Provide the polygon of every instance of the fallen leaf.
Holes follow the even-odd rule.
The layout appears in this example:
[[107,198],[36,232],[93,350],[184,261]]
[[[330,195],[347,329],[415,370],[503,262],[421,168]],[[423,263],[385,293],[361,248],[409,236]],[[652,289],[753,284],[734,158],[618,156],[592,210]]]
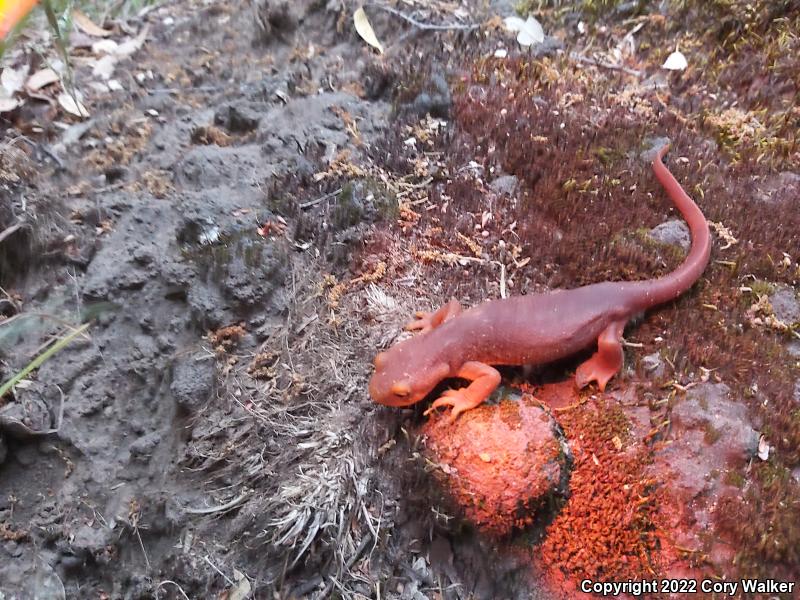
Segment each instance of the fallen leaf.
[[758,447],[758,457],[764,461],[768,460],[771,448],[766,440],[765,436],[762,435],[759,440]]
[[83,118],[87,118],[90,116],[88,111],[85,106],[81,103],[82,98],[79,92],[75,91],[74,95],[64,92],[58,95],[58,102],[65,111],[75,116]]
[[51,68],[46,68],[38,71],[28,78],[25,84],[26,89],[30,92],[35,92],[47,86],[57,82],[60,80],[60,76]]
[[245,575],[234,568],[233,572],[236,583],[236,587],[230,590],[228,597],[228,600],[244,600],[249,597],[251,590],[251,584]]
[[18,69],[14,69],[10,67],[5,68],[0,75],[0,85],[5,91],[5,95],[10,96],[19,91],[22,90],[30,68],[26,65]]
[[662,68],[669,70],[684,70],[688,67],[688,63],[686,57],[680,51],[676,50],[676,51],[670,54],[662,66]]
[[530,46],[536,44],[541,44],[544,40],[544,32],[540,23],[534,17],[529,16],[525,23],[524,27],[520,30],[517,36],[518,43],[523,46]]
[[353,16],[355,29],[362,39],[375,48],[382,54],[384,53],[384,49],[382,45],[378,40],[365,12],[362,6],[355,11],[354,18]]
[[13,98],[4,97],[0,93],[0,113],[9,112],[17,108],[22,103],[17,100]]
[[525,21],[517,16],[509,16],[504,19],[504,24],[507,30],[513,32],[518,32],[524,27]]
[[72,21],[85,33],[94,37],[108,37],[112,32],[104,29],[94,23],[90,18],[80,11],[76,9],[73,9],[72,14]]
[[124,57],[129,56],[141,48],[144,43],[149,32],[149,26],[146,25],[135,38],[130,38],[120,44],[114,52],[117,56]]
[[544,32],[540,23],[533,16],[529,16],[524,22],[521,18],[514,16],[509,16],[504,21],[506,29],[512,32],[517,32],[517,40],[520,45],[525,46],[542,43],[544,40]]
[[108,54],[96,61],[92,70],[93,76],[106,80],[110,79],[114,72],[115,67],[118,59],[115,55]]
[[100,40],[102,41],[94,42],[91,46],[92,52],[95,54],[113,54],[118,50],[119,45],[116,41],[112,40]]

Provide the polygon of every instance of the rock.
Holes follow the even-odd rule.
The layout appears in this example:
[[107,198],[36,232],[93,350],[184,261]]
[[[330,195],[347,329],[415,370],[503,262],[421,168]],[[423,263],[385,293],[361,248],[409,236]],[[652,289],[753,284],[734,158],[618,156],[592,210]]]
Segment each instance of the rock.
[[255,23],[258,37],[261,42],[266,44],[275,39],[283,39],[285,35],[295,31],[300,21],[301,15],[297,13],[296,3],[285,0],[262,0],[256,5],[255,16]]
[[529,52],[533,58],[538,58],[553,56],[560,50],[564,49],[564,43],[559,39],[549,35],[545,35],[544,40],[540,43],[531,45]]
[[0,560],[0,599],[7,600],[37,599],[61,600],[66,597],[64,585],[51,566],[38,557],[28,556],[21,556],[11,560]]
[[434,117],[441,118],[448,118],[452,100],[451,94],[446,80],[441,73],[434,72],[429,81],[415,99],[408,107],[414,113],[421,116],[428,114]]
[[94,527],[88,524],[84,524],[77,527],[71,535],[70,543],[73,553],[77,555],[82,555],[93,556],[103,552],[107,546],[113,545],[114,541],[114,535],[111,530],[98,525],[98,527]]
[[672,409],[672,421],[674,429],[679,436],[689,431],[702,432],[706,447],[712,447],[723,455],[717,466],[721,468],[727,463],[734,465],[742,464],[755,454],[758,445],[759,435],[750,424],[745,404],[731,399],[729,387],[723,383],[713,384],[708,382],[699,384],[688,391],[684,399]]
[[800,342],[793,341],[788,344],[787,349],[790,355],[795,358],[800,358]]
[[248,133],[257,129],[261,119],[260,115],[254,111],[244,106],[236,105],[230,105],[221,109],[214,115],[214,120],[215,124],[222,126],[234,133]]
[[688,227],[684,221],[675,219],[667,221],[657,226],[651,230],[648,235],[655,241],[664,244],[679,246],[687,253],[691,246],[691,235]]
[[665,145],[670,144],[670,139],[666,137],[658,137],[654,138],[647,138],[644,142],[645,148],[639,155],[640,160],[641,160],[649,165],[655,158],[658,151]]
[[782,288],[771,294],[769,299],[775,318],[789,325],[800,322],[800,302],[798,302],[797,295],[793,288]]
[[787,198],[795,198],[800,192],[800,174],[788,171],[784,171],[774,176],[767,178],[757,191],[755,198],[759,201],[770,203],[779,202]]
[[656,379],[663,377],[665,370],[664,362],[661,355],[657,352],[644,356],[641,360],[642,368],[652,377]]
[[491,182],[490,187],[492,190],[498,194],[511,196],[516,190],[518,183],[518,178],[513,175],[500,175]]
[[173,368],[172,379],[170,389],[178,405],[183,409],[193,412],[202,407],[211,397],[214,391],[216,381],[215,364],[213,360],[209,360],[206,355],[195,355],[180,359]]
[[51,428],[51,415],[47,404],[40,394],[34,390],[17,390],[17,402],[11,402],[0,408],[0,428],[10,435],[24,438],[39,432],[45,432]]
[[[800,380],[797,380],[795,383],[793,396],[794,400],[797,404],[800,404]],[[0,463],[2,463],[2,461],[0,458]]]
[[495,535],[505,535],[515,527],[532,523],[538,508],[559,489],[565,454],[554,432],[554,423],[546,412],[526,396],[517,402],[506,400],[497,405],[484,405],[461,414],[454,424],[449,423],[449,414],[441,414],[431,419],[422,429],[428,438],[428,454],[433,462],[442,466],[443,482],[468,519],[481,529]]
[[148,458],[156,448],[163,437],[162,432],[154,431],[140,437],[130,445],[130,450],[131,454],[140,458]]
[[512,0],[490,0],[489,5],[489,9],[491,13],[502,17],[513,16],[517,16],[516,3]]
[[0,466],[4,463],[7,457],[8,453],[8,449],[1,431],[0,433]]

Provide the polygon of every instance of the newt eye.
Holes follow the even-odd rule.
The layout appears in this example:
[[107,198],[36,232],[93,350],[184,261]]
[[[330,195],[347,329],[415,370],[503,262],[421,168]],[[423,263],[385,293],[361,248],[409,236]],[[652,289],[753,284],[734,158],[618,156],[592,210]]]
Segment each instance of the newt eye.
[[408,382],[402,381],[394,384],[391,389],[391,392],[395,395],[399,397],[405,397],[409,395],[411,390]]

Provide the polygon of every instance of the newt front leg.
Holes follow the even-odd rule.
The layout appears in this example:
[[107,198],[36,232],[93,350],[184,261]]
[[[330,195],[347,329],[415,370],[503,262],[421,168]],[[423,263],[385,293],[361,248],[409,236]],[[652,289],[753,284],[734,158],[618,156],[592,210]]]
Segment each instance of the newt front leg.
[[427,415],[442,406],[452,406],[450,422],[455,421],[459,414],[478,406],[487,399],[500,383],[501,375],[497,370],[486,364],[474,361],[464,363],[455,376],[472,381],[466,388],[452,389],[445,391],[431,406],[424,414]]
[[462,312],[462,308],[459,302],[455,299],[451,299],[449,302],[441,307],[433,313],[421,311],[416,313],[416,319],[405,326],[405,329],[409,331],[416,330],[420,330],[424,333],[437,327],[446,321]]

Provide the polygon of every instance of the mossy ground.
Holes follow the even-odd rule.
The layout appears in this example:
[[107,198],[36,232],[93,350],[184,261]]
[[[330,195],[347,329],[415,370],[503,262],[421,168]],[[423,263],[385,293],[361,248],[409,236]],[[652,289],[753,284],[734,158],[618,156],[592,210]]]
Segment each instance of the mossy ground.
[[[793,391],[800,369],[786,348],[794,333],[760,327],[747,316],[756,290],[765,290],[775,284],[797,286],[800,275],[800,215],[791,189],[769,187],[778,173],[795,170],[800,162],[798,96],[800,3],[792,2],[684,2],[639,4],[632,18],[614,13],[615,2],[585,2],[582,11],[558,4],[537,13],[548,32],[565,39],[566,52],[538,59],[512,49],[507,58],[494,58],[490,43],[459,67],[454,83],[453,124],[435,138],[439,164],[428,194],[403,207],[415,216],[401,221],[402,234],[387,259],[392,276],[418,278],[434,304],[451,296],[474,302],[506,292],[520,293],[613,280],[643,279],[665,274],[677,266],[683,256],[642,240],[640,233],[676,215],[641,157],[647,138],[670,137],[669,167],[714,225],[715,239],[711,263],[695,287],[674,303],[653,310],[627,337],[638,345],[634,358],[657,352],[668,360],[666,382],[687,385],[709,372],[734,390],[773,449],[770,459],[725,476],[744,490],[741,497],[727,500],[717,511],[718,532],[737,540],[736,570],[745,575],[797,577],[800,572],[800,487],[789,471],[800,464],[800,420]],[[575,60],[571,52],[584,55],[575,22],[584,18],[594,47],[623,49],[601,54],[598,63],[616,55],[619,66],[640,72],[638,77],[616,68],[592,67]],[[511,198],[494,192],[488,184],[501,173],[515,174],[521,185]],[[677,45],[690,62],[684,72],[668,72],[659,67]],[[625,50],[621,41],[637,26],[635,52]],[[410,173],[423,157],[409,152],[406,167]],[[607,567],[605,574],[632,574],[619,565]],[[710,429],[705,436],[714,443],[720,434]]]

